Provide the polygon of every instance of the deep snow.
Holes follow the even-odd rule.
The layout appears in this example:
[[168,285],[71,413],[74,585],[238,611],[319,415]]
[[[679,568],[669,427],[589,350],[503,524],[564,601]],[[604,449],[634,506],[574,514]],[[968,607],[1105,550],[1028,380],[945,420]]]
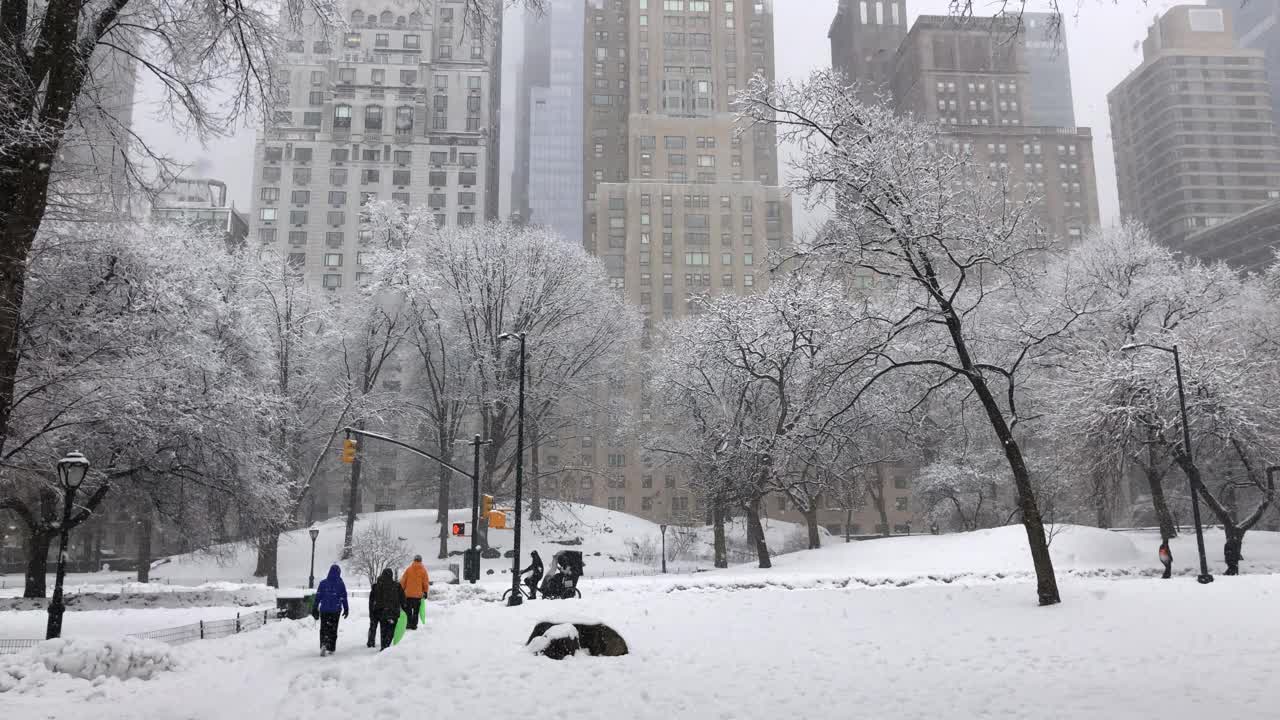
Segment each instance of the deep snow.
[[[1272,609],[1280,595],[1280,577],[1232,577],[1203,588],[1191,580],[1064,578],[1064,605],[1039,609],[1031,584],[1019,582],[877,590],[704,590],[666,593],[637,579],[629,592],[593,592],[577,603],[541,601],[513,609],[494,603],[468,601],[433,606],[424,628],[382,655],[364,648],[365,621],[359,609],[341,627],[337,655],[320,659],[314,621],[284,622],[239,636],[173,648],[174,669],[149,680],[91,682],[64,675],[42,674],[0,696],[0,703],[24,720],[92,715],[95,720],[173,718],[212,720],[255,718],[346,720],[353,717],[399,717],[407,706],[430,716],[469,706],[504,716],[526,701],[558,716],[587,719],[844,717],[951,718],[989,717],[1130,718],[1269,717],[1280,697],[1280,686],[1270,681],[1280,645],[1280,623]],[[633,654],[619,658],[573,658],[559,663],[525,653],[523,643],[536,621],[569,619],[580,614],[600,617],[624,634]]]

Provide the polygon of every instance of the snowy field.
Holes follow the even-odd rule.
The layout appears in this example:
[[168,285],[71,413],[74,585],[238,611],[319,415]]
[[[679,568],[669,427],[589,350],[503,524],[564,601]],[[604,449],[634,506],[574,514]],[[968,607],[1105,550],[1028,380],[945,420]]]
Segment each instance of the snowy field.
[[[1194,582],[1194,536],[1173,545],[1180,576],[1168,581],[1155,578],[1154,543],[1150,535],[1071,527],[1056,534],[1052,548],[1065,602],[1051,608],[1037,608],[1021,528],[843,544],[782,556],[771,571],[748,567],[665,577],[587,578],[581,601],[539,601],[510,609],[495,601],[502,587],[494,577],[479,585],[434,587],[426,626],[383,655],[365,648],[365,601],[354,600],[334,657],[320,658],[314,620],[286,621],[237,636],[173,647],[94,639],[140,631],[150,617],[160,626],[235,615],[237,607],[86,611],[68,614],[69,647],[48,646],[0,658],[0,704],[6,717],[36,720],[90,715],[97,720],[348,719],[352,717],[398,717],[408,701],[430,716],[472,706],[504,716],[529,702],[545,706],[539,712],[574,718],[777,718],[788,717],[1005,718],[1273,718],[1280,687],[1271,680],[1280,650],[1280,576],[1265,571],[1280,566],[1280,537],[1252,532],[1245,543],[1246,575],[1201,586]],[[632,654],[619,658],[572,658],[559,663],[527,654],[522,645],[536,621],[584,618],[608,621],[629,641]],[[0,638],[17,622],[43,628],[43,613],[0,613]],[[102,670],[125,676],[134,658],[144,658],[149,679],[79,678]],[[1209,534],[1210,556],[1220,556],[1221,537]]]
[[[246,718],[345,720],[354,717],[399,717],[407,702],[430,717],[466,706],[505,716],[519,703],[539,703],[559,717],[609,719],[841,717],[1272,718],[1280,687],[1270,680],[1280,653],[1279,577],[1228,578],[1204,588],[1189,580],[1070,578],[1063,581],[1064,605],[1036,608],[1032,585],[1020,582],[880,589],[746,590],[715,588],[669,592],[640,580],[628,582],[628,592],[596,592],[573,604],[541,601],[515,609],[476,600],[433,607],[425,627],[383,655],[364,648],[365,621],[359,606],[341,628],[337,656],[320,658],[313,620],[279,623],[241,636],[171,648],[175,668],[145,680],[91,682],[32,666],[29,654],[0,661],[0,687],[8,664],[24,677],[0,697],[8,718],[46,718],[242,720]],[[630,643],[632,653],[622,658],[572,658],[559,663],[525,653],[521,645],[536,621],[561,615],[597,617],[614,625]]]

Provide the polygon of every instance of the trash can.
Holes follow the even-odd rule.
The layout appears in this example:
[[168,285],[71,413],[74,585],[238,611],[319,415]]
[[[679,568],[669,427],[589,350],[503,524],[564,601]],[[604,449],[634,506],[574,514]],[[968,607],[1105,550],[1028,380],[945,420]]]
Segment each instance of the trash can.
[[455,585],[460,583],[461,575],[461,566],[456,563],[451,563],[448,567],[452,577],[446,584]]
[[277,618],[295,620],[309,617],[314,603],[314,591],[307,590],[297,594],[279,594],[277,598]]

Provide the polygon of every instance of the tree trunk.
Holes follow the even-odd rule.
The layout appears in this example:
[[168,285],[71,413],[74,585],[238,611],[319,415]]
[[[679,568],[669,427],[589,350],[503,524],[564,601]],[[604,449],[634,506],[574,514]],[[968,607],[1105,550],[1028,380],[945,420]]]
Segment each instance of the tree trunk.
[[1110,487],[1106,474],[1102,469],[1094,470],[1094,483],[1095,495],[1094,499],[1095,511],[1095,523],[1098,528],[1106,529],[1111,527],[1110,514],[1111,499],[1109,495]]
[[1153,505],[1153,509],[1160,528],[1162,540],[1168,541],[1177,535],[1177,526],[1168,505],[1162,483],[1162,475],[1156,470],[1156,452],[1154,443],[1150,443],[1148,449],[1148,461],[1145,470]]
[[885,499],[885,480],[883,468],[881,463],[875,463],[876,480],[873,485],[869,487],[869,492],[880,519],[879,534],[884,537],[889,537],[891,532]]
[[358,517],[359,512],[362,507],[362,490],[361,486],[362,472],[362,463],[358,455],[351,465],[347,509],[344,533],[344,541],[341,556],[342,560],[350,559],[354,532],[354,525]]
[[255,576],[265,576],[267,586],[279,588],[278,569],[278,553],[279,533],[274,531],[259,539],[258,562],[258,567],[261,571],[255,570]]
[[852,505],[846,507],[845,538],[846,543],[851,542],[851,536],[852,532],[851,529],[853,513]]
[[759,515],[760,499],[753,499],[746,507],[747,525],[749,541],[753,541],[757,552],[759,568],[764,569],[771,568],[771,561]]
[[1246,530],[1236,526],[1224,527],[1226,535],[1226,541],[1224,547],[1224,558],[1227,568],[1224,574],[1234,576],[1239,574],[1239,564],[1242,558],[1242,544]]
[[714,500],[712,511],[714,567],[719,568],[728,568],[728,558],[725,525],[725,516],[723,508],[723,503],[719,500]]
[[1004,418],[999,406],[982,376],[976,373],[969,376],[970,382],[986,411],[990,422],[1003,448],[1014,479],[1018,505],[1037,577],[1037,594],[1040,606],[1054,605],[1061,601],[1049,549],[1048,540],[1027,467],[1020,446]]
[[152,546],[154,525],[153,514],[149,506],[144,509],[139,522],[137,541],[137,582],[144,583],[149,583],[149,572],[152,559]]
[[[343,546],[340,559],[347,560],[351,558],[354,527],[358,514],[362,506],[361,484],[362,472],[362,462],[360,453],[356,452],[355,458],[351,465],[350,471],[348,499]],[[355,424],[356,429],[365,430],[365,422],[362,420]]]
[[38,532],[28,535],[26,542],[27,560],[27,566],[25,575],[24,598],[44,598],[46,594],[46,577],[48,570],[48,554],[55,534]]
[[820,535],[818,525],[818,510],[815,503],[811,502],[809,507],[803,513],[807,525],[808,545],[808,549],[818,549],[820,546]]
[[[438,482],[436,505],[439,528],[439,538],[438,559],[446,559],[448,555],[448,541],[450,534],[450,517],[451,493],[452,471],[441,465],[437,470]],[[447,461],[452,462],[451,453],[445,452],[442,446],[441,450],[441,457]]]

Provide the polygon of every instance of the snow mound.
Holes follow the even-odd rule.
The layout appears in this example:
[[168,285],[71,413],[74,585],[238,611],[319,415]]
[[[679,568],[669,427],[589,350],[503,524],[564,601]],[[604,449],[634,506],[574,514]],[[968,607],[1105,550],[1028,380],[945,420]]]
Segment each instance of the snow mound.
[[[198,586],[178,586],[131,582],[117,584],[99,584],[75,586],[66,597],[66,608],[73,611],[106,610],[117,608],[173,608],[233,606],[252,607],[275,603],[276,590],[264,584],[250,584],[219,582],[203,584]],[[43,598],[0,597],[0,610],[44,610],[48,601]]]
[[[865,575],[881,574],[892,576],[963,572],[968,573],[1033,572],[1025,531],[1020,525],[957,534],[904,536],[849,543],[832,543],[818,550],[799,552],[776,558],[775,566],[789,570],[807,572],[855,572]],[[1130,535],[1097,528],[1069,525],[1052,527],[1050,551],[1056,570],[1087,570],[1141,566],[1150,562],[1155,552],[1141,552]]]
[[43,642],[28,651],[19,654],[5,666],[0,667],[0,692],[22,689],[40,683],[42,678],[50,674],[59,674],[90,681],[104,678],[149,680],[159,674],[173,669],[176,665],[170,646],[155,641],[132,638],[105,640],[69,639],[65,638]]

